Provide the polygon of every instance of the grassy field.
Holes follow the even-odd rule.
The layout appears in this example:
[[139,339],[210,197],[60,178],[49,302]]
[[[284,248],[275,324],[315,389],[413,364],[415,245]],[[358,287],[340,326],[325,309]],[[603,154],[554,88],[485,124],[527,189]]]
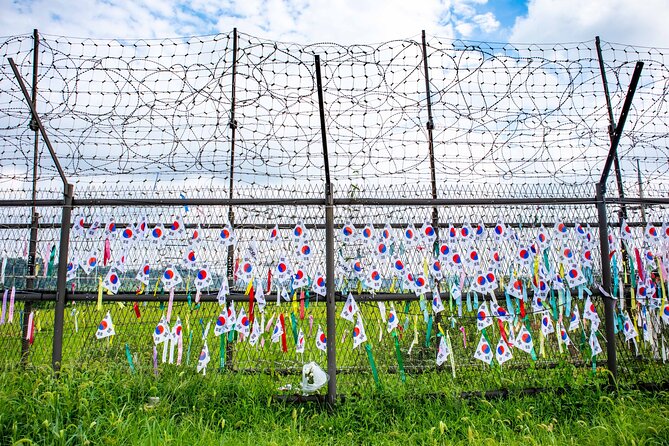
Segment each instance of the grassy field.
[[[556,336],[546,340],[546,355],[533,362],[525,352],[515,351],[514,358],[502,367],[486,365],[472,357],[478,341],[474,317],[461,318],[458,325],[444,324],[444,328],[451,336],[457,376],[452,376],[450,363],[446,363],[439,371],[436,366],[437,328],[432,328],[429,343],[427,339],[428,327],[414,301],[406,319],[416,323],[417,343],[412,347],[415,331],[410,324],[398,337],[402,360],[407,372],[407,382],[401,385],[393,336],[388,334],[375,304],[361,304],[361,311],[365,319],[369,341],[379,373],[381,385],[385,388],[407,387],[415,393],[455,393],[465,391],[565,386],[606,382],[608,377],[602,367],[606,362],[598,357],[597,372],[593,374],[590,362],[584,362],[589,353],[580,336],[573,336],[579,349],[558,349]],[[136,318],[131,305],[106,304],[98,311],[94,304],[79,304],[66,310],[63,353],[64,367],[115,365],[129,373],[125,345],[131,350],[135,367],[143,373],[152,374],[153,330],[164,311],[156,302],[141,306],[141,319]],[[226,344],[210,330],[207,338],[211,359],[208,372],[216,371],[220,364],[220,353],[228,345],[232,353],[226,360],[227,369],[261,371],[262,375],[292,371],[280,384],[297,384],[302,365],[313,360],[326,368],[326,354],[315,347],[315,331],[320,324],[325,330],[325,307],[322,303],[309,306],[303,319],[295,317],[295,329],[302,329],[307,337],[304,355],[296,353],[289,305],[268,306],[266,319],[277,318],[280,310],[286,314],[287,343],[288,351],[282,353],[280,344],[270,342],[268,333],[263,335],[265,343],[253,347],[239,339]],[[375,387],[365,347],[353,348],[351,334],[353,324],[338,317],[336,339],[338,368],[347,371],[338,377],[340,392],[362,394]],[[209,321],[213,324],[220,310],[218,304],[211,303],[190,309],[186,304],[175,304],[172,320],[180,316],[184,325],[183,370],[193,375],[202,343],[202,331]],[[53,310],[41,307],[37,318],[40,329],[30,350],[29,363],[38,367],[50,364],[53,329]],[[0,363],[11,366],[18,363],[21,343],[20,323],[0,325]],[[107,311],[111,311],[117,335],[112,339],[96,340],[94,332]],[[656,382],[656,376],[643,374],[663,370],[656,365],[646,366],[641,363],[634,371],[634,378],[646,382]],[[459,325],[467,326],[468,342],[465,349]],[[494,345],[500,334],[491,326],[489,333]],[[538,320],[532,320],[532,331],[539,333]],[[75,307],[78,314],[76,328],[72,311]],[[261,374],[255,374],[255,380],[263,381]],[[379,341],[379,331],[383,331],[384,337]],[[277,387],[278,378],[270,381]],[[165,367],[159,359],[161,373]],[[310,328],[309,317],[315,320]],[[407,316],[400,312],[401,320]],[[163,349],[158,347],[160,358]]]
[[[105,304],[101,311],[92,304],[77,304],[78,323],[76,329],[71,306],[66,312],[63,375],[56,381],[48,368],[52,335],[52,309],[40,308],[40,328],[30,354],[30,371],[16,369],[20,342],[20,323],[2,325],[0,341],[4,366],[0,375],[0,444],[156,444],[440,444],[669,444],[669,394],[622,390],[613,394],[600,387],[609,380],[601,359],[594,372],[590,363],[577,365],[588,353],[579,337],[573,337],[580,350],[557,348],[555,337],[546,341],[547,357],[534,362],[519,351],[509,365],[490,367],[472,358],[475,340],[464,346],[457,327],[443,326],[452,336],[458,376],[453,378],[449,364],[440,370],[435,366],[436,334],[434,329],[430,343],[416,303],[407,314],[418,321],[419,342],[409,354],[414,330],[405,330],[399,341],[407,373],[406,383],[400,381],[392,336],[386,335],[379,341],[378,309],[372,304],[361,305],[379,371],[381,387],[375,385],[364,348],[352,349],[348,321],[337,322],[338,376],[338,389],[347,399],[332,412],[315,404],[291,405],[273,400],[282,384],[299,385],[299,373],[284,374],[287,368],[297,372],[303,363],[314,359],[325,368],[325,354],[317,350],[311,336],[304,356],[296,355],[290,327],[287,353],[267,340],[264,347],[251,348],[246,342],[235,342],[229,365],[239,372],[219,371],[221,343],[210,331],[208,339],[212,359],[205,377],[194,373],[205,323],[213,320],[221,309],[215,303],[191,308],[184,304],[175,305],[174,314],[183,318],[185,339],[193,334],[190,363],[186,360],[188,343],[184,343],[184,365],[159,364],[159,376],[154,376],[151,357],[153,328],[163,311],[156,302],[141,306],[142,318],[137,320],[131,305]],[[656,382],[666,371],[656,363],[626,361],[620,383]],[[513,396],[501,400],[460,399],[460,391],[509,389]],[[111,311],[118,332],[114,339],[96,340],[94,335],[97,325],[107,311]],[[304,319],[296,318],[296,327],[307,332],[309,316],[314,315],[314,325],[324,324],[323,304],[310,306]],[[530,387],[558,388],[569,387],[569,392],[551,391],[529,397],[512,393]],[[132,352],[137,373],[130,373],[125,353],[126,343]],[[474,337],[473,318],[460,319]],[[161,397],[155,408],[148,405],[149,396]],[[289,315],[290,305],[282,305],[282,311]]]
[[[629,391],[610,393],[596,387],[584,387],[563,393],[549,393],[496,400],[415,397],[410,389],[374,391],[361,398],[350,398],[331,412],[315,404],[293,405],[274,401],[275,388],[269,379],[264,385],[254,376],[211,373],[204,377],[175,369],[165,369],[158,379],[149,374],[129,374],[118,369],[86,367],[78,370],[65,370],[58,381],[46,370],[10,370],[0,375],[0,444],[138,444],[147,445],[190,444],[456,444],[572,444],[576,445],[669,444],[669,394]],[[158,406],[150,407],[147,403],[151,395],[160,396]]]

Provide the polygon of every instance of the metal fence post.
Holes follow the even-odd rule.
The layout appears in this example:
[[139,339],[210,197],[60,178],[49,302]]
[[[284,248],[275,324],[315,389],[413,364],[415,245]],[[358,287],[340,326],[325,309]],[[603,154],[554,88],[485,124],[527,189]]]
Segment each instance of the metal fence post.
[[72,184],[65,185],[64,202],[62,213],[59,253],[59,260],[57,274],[57,298],[55,307],[52,361],[54,372],[59,373],[62,362],[63,331],[64,323],[65,300],[67,292],[67,269],[70,229],[71,215],[73,203],[74,188]]
[[611,374],[610,379],[612,385],[615,385],[615,381],[617,374],[616,339],[614,326],[615,312],[615,302],[611,295],[611,270],[609,254],[608,237],[608,222],[605,198],[605,185],[598,183],[596,186],[596,195],[598,218],[602,275],[602,287],[609,296],[604,296],[605,314],[605,323],[607,350],[607,366]]
[[608,244],[608,229],[607,212],[605,199],[607,179],[612,165],[617,157],[617,150],[631,105],[633,97],[637,87],[643,66],[643,62],[637,62],[634,70],[617,125],[611,134],[611,144],[600,179],[596,186],[596,199],[598,214],[602,276],[602,287],[609,296],[604,296],[605,310],[605,323],[607,347],[607,365],[611,374],[610,382],[613,386],[617,377],[616,340],[614,325],[615,313],[615,305],[614,298],[610,296],[612,292],[611,281],[611,271]]
[[[39,156],[39,129],[35,122],[34,118],[32,118],[29,126],[35,133],[33,159],[31,223],[30,231],[26,286],[27,290],[34,290],[35,265],[37,246],[39,219],[39,215],[36,209],[37,187]],[[33,38],[34,42],[33,51],[33,67],[32,86],[31,90],[33,107],[37,110],[37,93],[39,50],[39,34],[37,29],[34,29]],[[30,345],[28,333],[28,317],[24,316],[22,327],[21,356],[21,364],[26,365],[29,357]],[[32,309],[32,302],[26,301],[23,310],[25,316],[31,313]]]
[[327,401],[330,407],[334,407],[336,399],[336,315],[334,281],[334,200],[332,187],[330,178],[325,119],[320,57],[316,54],[315,59],[316,78],[323,150],[325,178],[325,198],[326,202],[325,213],[326,269],[326,301],[327,317],[326,321],[327,353],[327,372],[329,376],[328,386]]
[[61,232],[57,287],[57,298],[54,319],[54,334],[52,356],[52,365],[56,374],[60,369],[62,354],[62,346],[64,315],[64,309],[66,293],[67,264],[68,254],[70,225],[73,202],[74,188],[67,180],[66,174],[61,165],[42,122],[37,112],[16,64],[12,58],[7,58],[26,102],[30,110],[32,118],[31,125],[38,128],[48,149],[55,167],[63,183],[64,189],[64,195],[61,228]]
[[[428,132],[428,150],[430,165],[430,172],[431,192],[433,201],[437,199],[436,171],[434,151],[433,131],[434,127],[431,98],[429,74],[428,58],[425,32],[423,29],[422,34],[422,59],[424,72],[426,96],[427,114],[428,114],[426,127]],[[437,234],[437,241],[439,234],[438,208],[435,205],[432,210],[432,225]]]
[[328,184],[326,187],[326,200],[327,202],[325,211],[326,225],[326,275],[327,329],[327,368],[329,377],[327,398],[330,406],[334,407],[337,392],[336,383],[336,328],[335,324],[336,318],[334,271],[335,267],[334,263],[334,210],[332,192]]
[[[230,120],[228,125],[231,131],[230,161],[229,180],[229,199],[232,200],[234,196],[234,178],[236,137],[237,123],[235,116],[236,98],[236,81],[238,50],[238,35],[237,28],[233,28],[233,50],[231,90]],[[232,288],[234,280],[235,250],[234,245],[229,245],[227,253],[227,278],[229,287]],[[233,361],[234,349],[234,343],[227,341],[225,355],[225,367],[231,371],[234,367]],[[228,210],[228,222],[233,228],[235,223],[235,216],[232,204],[230,204]]]

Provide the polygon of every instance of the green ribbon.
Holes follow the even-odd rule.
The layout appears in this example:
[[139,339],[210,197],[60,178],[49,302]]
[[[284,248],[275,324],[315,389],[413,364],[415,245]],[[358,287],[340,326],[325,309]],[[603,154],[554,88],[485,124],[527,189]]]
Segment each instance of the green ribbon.
[[630,275],[630,284],[633,289],[636,290],[636,275],[635,271],[634,262],[631,256],[628,256],[629,261]]
[[556,303],[555,294],[555,290],[551,290],[551,295],[549,300],[551,308],[553,312],[553,320],[557,321],[559,318],[558,313],[558,309]]
[[297,320],[295,313],[291,313],[291,325],[294,341],[296,345],[298,342]]
[[129,345],[126,342],[125,347],[125,352],[129,365],[132,374],[133,373],[135,372],[135,369],[131,353]]
[[56,252],[56,246],[54,245],[53,244],[50,254],[49,262],[47,272],[47,276],[50,276],[54,269],[55,258]]
[[220,336],[220,349],[219,353],[220,359],[220,363],[219,367],[220,371],[223,371],[225,367],[225,362],[226,340],[226,336],[221,335],[223,336]]
[[430,342],[433,324],[433,317],[434,316],[430,315],[427,322],[427,329],[425,343],[425,347],[430,347]]
[[365,347],[372,372],[375,383],[377,387],[377,388],[381,389],[381,385],[379,377],[378,372],[373,355],[371,346],[368,342],[367,344],[366,342]]
[[419,300],[419,306],[421,311],[423,312],[424,320],[427,324],[428,320],[427,303],[424,294],[421,294]]
[[405,304],[404,312],[405,318],[404,327],[403,327],[406,332],[409,328],[410,321],[408,316],[409,314],[411,302],[409,301],[408,300]]
[[613,290],[612,294],[613,296],[617,296],[618,295],[619,275],[618,267],[616,257],[614,256],[612,260],[612,274]]
[[493,345],[487,333],[487,328],[483,328],[481,331],[482,334],[484,338],[490,346],[492,350],[493,346]]
[[188,343],[186,361],[186,365],[189,365],[190,361],[191,352],[191,348],[193,337],[193,333],[191,329],[189,332],[189,339]]
[[615,321],[614,327],[614,331],[616,335],[619,331],[624,331],[624,326],[623,317],[621,313],[617,313],[615,316],[614,323]]
[[393,334],[395,348],[401,380],[404,384],[406,381],[406,376],[404,368],[403,360],[400,347],[398,336],[395,330],[393,330]]

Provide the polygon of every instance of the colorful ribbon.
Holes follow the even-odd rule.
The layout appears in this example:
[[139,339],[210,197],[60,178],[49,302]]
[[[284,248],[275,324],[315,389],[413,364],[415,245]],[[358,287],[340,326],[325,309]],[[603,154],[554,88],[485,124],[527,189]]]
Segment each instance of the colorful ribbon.
[[135,372],[135,368],[132,357],[129,345],[126,342],[125,347],[125,351],[126,357],[132,374],[133,373]]
[[398,336],[396,330],[393,330],[392,335],[394,339],[394,343],[395,349],[401,381],[404,383],[406,382],[406,376],[404,368],[403,360],[400,347]]
[[377,387],[377,388],[381,389],[381,385],[379,377],[378,372],[373,355],[371,345],[368,343],[366,343],[365,346],[367,353],[368,360],[370,365],[375,383]]

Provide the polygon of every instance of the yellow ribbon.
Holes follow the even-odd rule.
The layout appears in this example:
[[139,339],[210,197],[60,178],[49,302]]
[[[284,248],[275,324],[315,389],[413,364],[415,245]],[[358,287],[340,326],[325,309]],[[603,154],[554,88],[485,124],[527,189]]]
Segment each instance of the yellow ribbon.
[[157,293],[160,281],[161,280],[157,280],[154,290],[153,296],[155,297]]
[[627,263],[623,262],[622,266],[623,270],[623,274],[624,284],[627,285],[628,283],[628,276],[627,269],[628,271]]
[[297,315],[299,311],[299,308],[297,298],[297,294],[295,291],[292,298],[292,310],[293,314]]
[[414,337],[410,346],[409,351],[408,353],[411,354],[411,352],[414,346],[418,344],[418,331],[417,327],[418,323],[417,315],[414,315],[413,322],[414,320]]
[[[451,365],[453,378],[455,378],[455,369],[454,352],[452,348],[450,337],[447,331],[446,333],[446,340],[448,348],[450,352],[450,363]],[[441,331],[441,326],[440,329]]]
[[245,295],[250,295],[251,287],[252,289],[254,277],[252,276],[247,286],[245,291]]
[[101,275],[98,278],[98,288],[97,301],[97,305],[96,307],[99,312],[102,308],[103,285]]
[[545,358],[546,357],[545,348],[545,337],[542,331],[540,331],[540,354],[542,358]]

